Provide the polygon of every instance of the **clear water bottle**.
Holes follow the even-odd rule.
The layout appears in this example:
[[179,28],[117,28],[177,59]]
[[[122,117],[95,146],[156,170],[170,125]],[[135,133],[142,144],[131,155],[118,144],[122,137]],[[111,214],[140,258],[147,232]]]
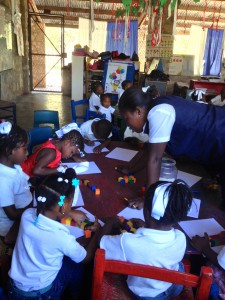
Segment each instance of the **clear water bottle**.
[[162,181],[167,181],[172,182],[177,178],[177,174],[176,161],[170,158],[163,157],[161,163],[161,167],[160,176],[159,180]]

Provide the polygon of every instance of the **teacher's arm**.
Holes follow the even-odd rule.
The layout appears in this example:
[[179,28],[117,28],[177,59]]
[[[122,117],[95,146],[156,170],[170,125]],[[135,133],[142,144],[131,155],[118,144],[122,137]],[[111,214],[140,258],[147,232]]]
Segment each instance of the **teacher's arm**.
[[163,142],[165,143],[149,143],[148,148],[148,155],[147,174],[147,188],[152,184],[159,180],[160,174],[161,161],[166,148],[167,142]]

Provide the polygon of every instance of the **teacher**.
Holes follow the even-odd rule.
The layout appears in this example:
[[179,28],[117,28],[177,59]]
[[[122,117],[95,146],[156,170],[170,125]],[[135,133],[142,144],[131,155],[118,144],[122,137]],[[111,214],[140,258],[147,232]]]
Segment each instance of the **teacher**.
[[147,187],[159,180],[162,155],[165,151],[173,157],[185,156],[190,159],[209,167],[214,174],[219,174],[221,182],[221,188],[224,205],[225,205],[225,110],[215,106],[203,105],[193,101],[174,96],[162,96],[152,99],[150,93],[144,93],[141,89],[129,88],[124,93],[120,99],[118,108],[127,125],[135,132],[141,132],[143,131],[149,135],[147,173]]

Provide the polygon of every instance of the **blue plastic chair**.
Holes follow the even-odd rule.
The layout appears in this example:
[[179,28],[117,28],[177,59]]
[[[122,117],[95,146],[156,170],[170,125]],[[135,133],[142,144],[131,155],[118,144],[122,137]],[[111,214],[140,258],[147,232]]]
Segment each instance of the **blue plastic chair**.
[[88,108],[86,111],[86,120],[88,120],[96,118],[102,119],[106,119],[106,114],[98,114],[97,112],[89,110]]
[[58,111],[46,110],[35,110],[34,113],[34,122],[33,127],[41,127],[38,125],[45,124],[50,124],[54,125],[53,129],[54,131],[59,130],[59,118]]
[[28,150],[29,154],[31,156],[33,147],[41,144],[47,141],[48,139],[53,137],[53,131],[51,127],[49,126],[45,126],[41,127],[37,127],[33,128],[28,131],[29,141]]
[[[75,122],[79,126],[88,119],[86,118],[87,114],[86,115],[86,110],[89,104],[89,100],[82,100],[74,101],[76,100],[71,100],[71,106],[72,122]],[[80,112],[79,112],[79,116],[77,112],[78,106],[80,106],[80,110],[83,111],[83,115],[80,114]],[[78,119],[79,119],[83,120],[81,122],[79,121],[78,123]]]

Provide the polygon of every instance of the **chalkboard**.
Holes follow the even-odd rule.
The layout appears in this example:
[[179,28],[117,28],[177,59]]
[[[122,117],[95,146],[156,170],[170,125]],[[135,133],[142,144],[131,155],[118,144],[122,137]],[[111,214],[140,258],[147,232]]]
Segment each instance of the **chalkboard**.
[[0,6],[0,72],[13,68],[12,46],[12,31],[11,18],[11,14],[10,9],[1,5]]

